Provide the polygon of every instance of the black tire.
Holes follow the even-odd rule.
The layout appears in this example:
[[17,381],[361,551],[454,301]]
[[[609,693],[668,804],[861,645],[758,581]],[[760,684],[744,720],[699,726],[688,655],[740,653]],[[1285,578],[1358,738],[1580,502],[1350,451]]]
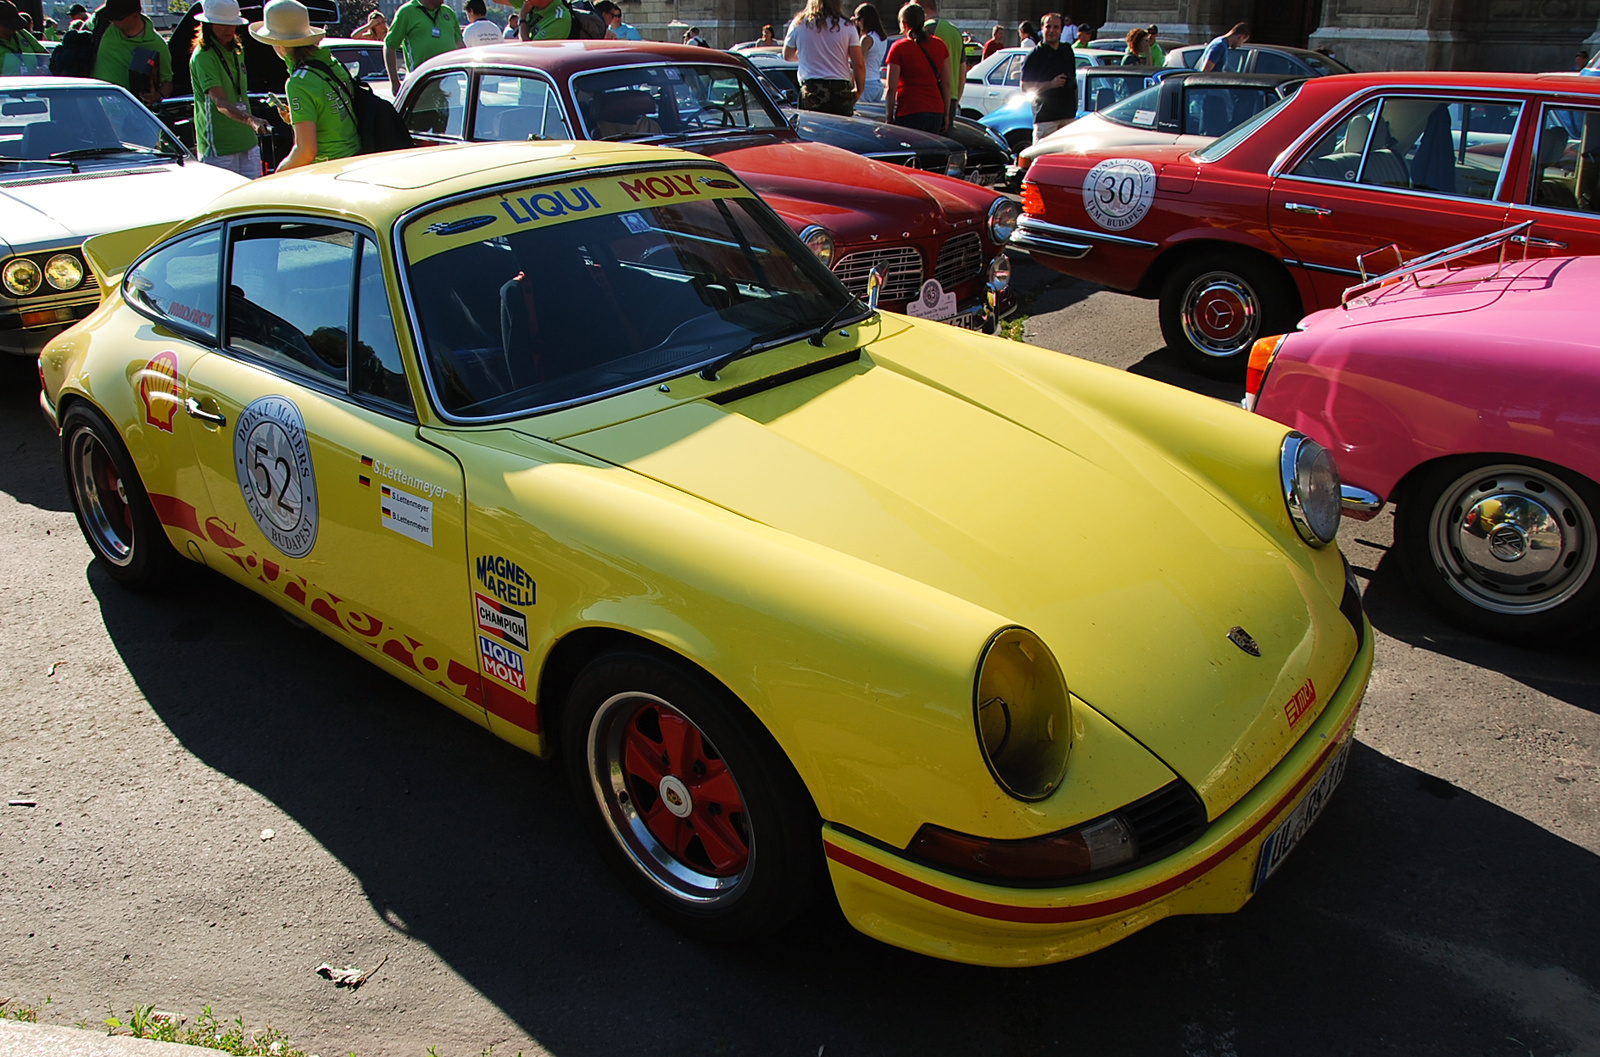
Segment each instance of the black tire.
[[150,590],[167,585],[181,560],[165,534],[130,456],[117,431],[101,413],[83,402],[73,403],[62,418],[61,449],[66,484],[80,528],[87,542],[110,576],[124,586],[136,590]]
[[1251,347],[1258,338],[1286,331],[1296,323],[1300,314],[1299,296],[1287,274],[1279,266],[1236,251],[1219,250],[1197,254],[1179,264],[1162,284],[1159,311],[1161,329],[1168,347],[1178,353],[1192,370],[1215,378],[1242,378]]
[[1013,154],[1020,155],[1023,150],[1032,145],[1032,128],[1016,129],[1007,134],[1005,138]]
[[601,853],[637,898],[675,927],[704,940],[739,941],[772,933],[807,907],[820,892],[825,870],[818,814],[801,780],[768,732],[726,689],[684,662],[646,650],[629,650],[596,657],[577,677],[562,715],[562,744],[569,776],[591,835]]
[[1444,460],[1423,472],[1398,503],[1396,541],[1408,578],[1445,619],[1459,627],[1488,638],[1518,641],[1553,641],[1584,634],[1592,628],[1600,608],[1600,539],[1597,535],[1600,488],[1585,477],[1541,461],[1515,456],[1491,454]]

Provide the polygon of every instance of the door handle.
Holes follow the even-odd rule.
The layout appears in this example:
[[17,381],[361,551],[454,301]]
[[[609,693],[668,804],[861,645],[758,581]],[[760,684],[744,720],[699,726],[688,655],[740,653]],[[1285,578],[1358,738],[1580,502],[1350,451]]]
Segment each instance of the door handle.
[[1287,202],[1285,206],[1286,210],[1301,214],[1313,215],[1321,217],[1331,215],[1332,209],[1306,204]]
[[197,399],[188,396],[184,403],[184,409],[189,416],[193,417],[220,427],[226,425],[226,417],[221,414],[204,410]]
[[1535,248],[1559,249],[1563,250],[1569,248],[1566,242],[1549,240],[1525,235],[1511,236],[1511,242]]

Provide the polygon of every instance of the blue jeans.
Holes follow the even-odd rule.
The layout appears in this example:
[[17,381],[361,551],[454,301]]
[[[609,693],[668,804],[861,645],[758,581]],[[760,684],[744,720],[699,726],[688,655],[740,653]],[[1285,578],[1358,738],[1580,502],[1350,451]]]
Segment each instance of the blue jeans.
[[897,114],[891,123],[925,132],[937,134],[942,133],[945,123],[945,115],[938,112],[922,112],[924,113]]

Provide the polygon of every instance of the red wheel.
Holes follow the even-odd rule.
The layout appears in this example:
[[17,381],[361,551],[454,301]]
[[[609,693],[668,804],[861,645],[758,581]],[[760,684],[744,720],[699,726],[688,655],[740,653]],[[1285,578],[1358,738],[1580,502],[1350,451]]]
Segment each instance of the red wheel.
[[675,925],[710,939],[742,939],[766,933],[788,921],[814,898],[823,874],[819,817],[799,777],[771,737],[742,704],[704,674],[675,659],[646,652],[626,652],[597,657],[576,680],[563,717],[563,742],[573,787],[587,804],[586,819],[600,849],[638,897]]

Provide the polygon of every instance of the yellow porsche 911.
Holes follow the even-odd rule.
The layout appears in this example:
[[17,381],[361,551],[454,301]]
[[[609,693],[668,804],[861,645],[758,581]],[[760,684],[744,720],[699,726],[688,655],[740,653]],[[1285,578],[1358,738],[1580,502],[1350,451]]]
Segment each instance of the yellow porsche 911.
[[783,925],[830,886],[848,920],[869,936],[938,957],[1002,966],[1081,956],[1168,915],[1237,910],[1297,844],[1341,778],[1372,659],[1369,629],[1335,538],[1341,490],[1331,456],[1312,441],[1234,407],[1046,351],[884,311],[859,301],[733,173],[707,158],[638,145],[550,143],[453,146],[326,163],[231,190],[178,228],[107,234],[87,244],[104,303],[43,352],[44,410],[59,427],[66,476],[85,537],[110,574],[131,588],[160,587],[183,558],[232,576],[400,679],[534,754],[563,758],[601,851],[640,899],[679,927],[706,938],[754,937]]

